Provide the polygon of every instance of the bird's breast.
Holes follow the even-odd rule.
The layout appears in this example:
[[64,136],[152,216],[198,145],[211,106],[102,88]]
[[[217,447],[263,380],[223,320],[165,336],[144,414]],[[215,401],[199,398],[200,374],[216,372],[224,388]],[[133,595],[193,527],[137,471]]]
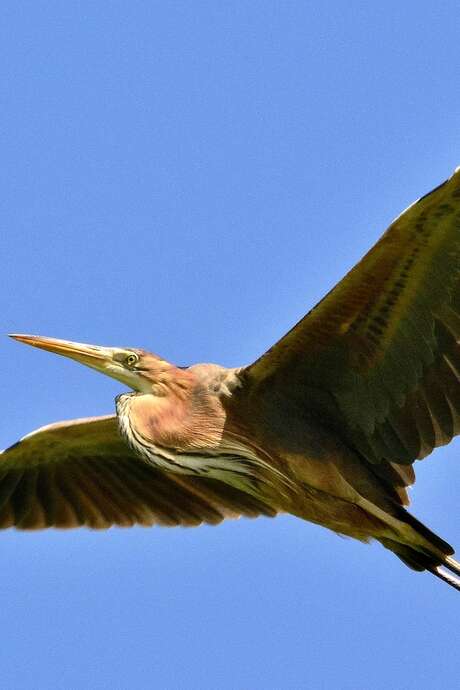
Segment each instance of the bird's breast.
[[[248,458],[241,454],[242,448],[228,447],[223,442],[223,435],[214,427],[212,434],[211,428],[212,416],[209,415],[204,424],[197,418],[195,428],[191,419],[183,419],[178,422],[177,413],[169,418],[151,396],[133,393],[117,396],[116,404],[118,424],[121,435],[127,443],[138,455],[151,464],[164,470],[182,473],[213,476],[223,471],[231,471],[241,474],[250,474],[246,462]],[[163,440],[172,441],[166,445]]]

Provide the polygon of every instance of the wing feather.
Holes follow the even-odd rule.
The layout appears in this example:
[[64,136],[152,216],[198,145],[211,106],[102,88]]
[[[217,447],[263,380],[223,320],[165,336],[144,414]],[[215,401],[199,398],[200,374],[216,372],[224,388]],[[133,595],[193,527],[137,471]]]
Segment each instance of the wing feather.
[[146,463],[131,451],[119,435],[115,416],[108,416],[63,422],[45,427],[30,434],[0,455],[0,528],[38,529],[52,526],[66,528],[84,525],[94,529],[104,529],[112,525],[127,526],[135,525],[196,526],[204,523],[215,525],[227,518],[235,518],[240,516],[275,515],[277,510],[256,498],[216,480],[198,477],[168,474]]
[[396,219],[379,241],[328,295],[285,336],[243,373],[255,405],[258,392],[276,391],[276,400],[290,399],[329,426],[371,463],[408,465],[430,453],[435,447],[448,443],[460,430],[460,168],[451,178],[415,203]]

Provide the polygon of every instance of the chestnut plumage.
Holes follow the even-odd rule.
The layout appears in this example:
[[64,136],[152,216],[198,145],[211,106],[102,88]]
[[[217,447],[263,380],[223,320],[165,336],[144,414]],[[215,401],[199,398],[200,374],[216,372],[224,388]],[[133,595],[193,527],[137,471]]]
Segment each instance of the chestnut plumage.
[[182,369],[151,353],[134,348],[102,347],[37,336],[13,335],[14,339],[73,359],[123,382],[133,390],[116,398],[116,415],[51,424],[27,436],[0,455],[0,526],[26,529],[85,526],[102,529],[113,525],[181,525],[216,524],[226,518],[289,513],[363,541],[378,540],[414,570],[427,570],[460,590],[460,565],[452,558],[453,548],[408,513],[407,487],[415,481],[413,463],[450,441],[460,430],[460,170],[454,176],[408,208],[392,224],[380,240],[332,291],[275,345],[250,366],[231,369],[205,363]]

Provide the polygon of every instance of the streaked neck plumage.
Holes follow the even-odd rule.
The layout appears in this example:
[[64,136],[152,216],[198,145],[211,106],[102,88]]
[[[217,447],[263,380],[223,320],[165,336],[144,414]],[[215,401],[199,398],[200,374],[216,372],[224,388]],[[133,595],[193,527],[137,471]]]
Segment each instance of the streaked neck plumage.
[[160,380],[152,382],[151,393],[138,392],[120,395],[115,399],[120,432],[131,448],[147,462],[165,471],[202,476],[218,479],[259,497],[258,483],[269,467],[262,455],[248,443],[244,437],[232,431],[225,405],[240,385],[239,369],[226,369],[217,365],[196,365],[187,369],[173,371],[169,381],[166,371]]

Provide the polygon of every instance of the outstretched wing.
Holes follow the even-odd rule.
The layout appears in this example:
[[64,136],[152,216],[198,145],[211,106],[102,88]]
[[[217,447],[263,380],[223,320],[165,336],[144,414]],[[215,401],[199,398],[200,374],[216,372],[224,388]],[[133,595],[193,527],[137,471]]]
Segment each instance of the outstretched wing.
[[106,528],[112,525],[128,526],[135,525],[197,526],[202,523],[217,524],[225,519],[243,516],[254,517],[261,514],[273,516],[276,511],[253,497],[215,480],[168,474],[156,469],[140,459],[128,448],[118,433],[116,417],[108,416],[61,422],[37,430],[0,454],[0,529],[12,526],[23,529],[39,529],[53,526],[67,528],[85,525],[92,528]]
[[[428,454],[436,447],[448,443],[460,428],[460,168],[451,178],[412,205],[395,220],[380,240],[332,291],[282,339],[245,371],[255,401],[259,392],[276,391],[277,401],[288,398],[332,428],[375,466],[377,472],[389,476],[391,462],[406,466]],[[410,467],[401,467],[398,473],[406,485],[414,479]]]

